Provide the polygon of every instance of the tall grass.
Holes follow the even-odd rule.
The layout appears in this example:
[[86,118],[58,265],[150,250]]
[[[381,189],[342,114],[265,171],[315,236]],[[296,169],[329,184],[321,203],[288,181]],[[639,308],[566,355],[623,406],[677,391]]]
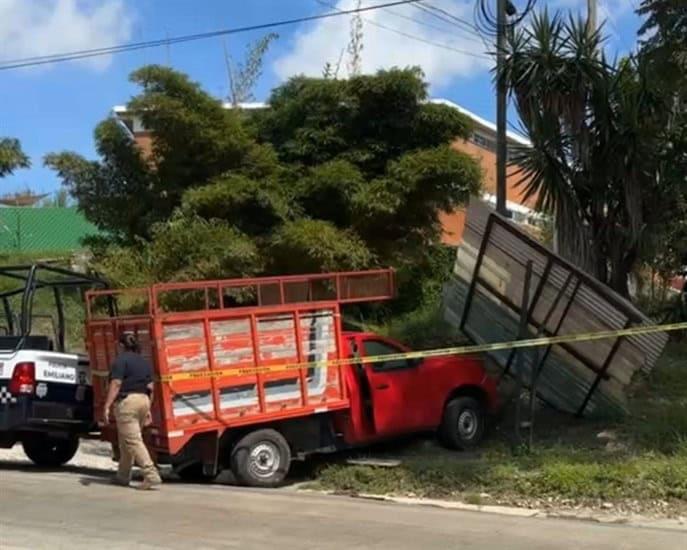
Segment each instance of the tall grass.
[[687,344],[674,344],[669,345],[664,355],[632,402],[631,415],[625,427],[637,444],[644,448],[669,453],[684,448],[687,441]]
[[[658,499],[676,502],[681,510],[687,509],[687,345],[671,344],[652,374],[633,398],[631,404],[632,414],[618,423],[597,424],[586,421],[562,422],[549,426],[539,423],[538,444],[528,453],[514,453],[505,441],[493,436],[483,447],[479,458],[466,458],[434,446],[396,451],[393,456],[402,458],[402,465],[394,469],[330,464],[319,472],[317,483],[324,488],[353,493],[412,494],[426,497],[472,499],[482,493],[488,493],[497,499],[522,498],[562,498],[577,501],[650,501]],[[610,448],[597,437],[600,431],[610,428],[618,435]],[[556,437],[547,437],[540,431],[547,429]]]

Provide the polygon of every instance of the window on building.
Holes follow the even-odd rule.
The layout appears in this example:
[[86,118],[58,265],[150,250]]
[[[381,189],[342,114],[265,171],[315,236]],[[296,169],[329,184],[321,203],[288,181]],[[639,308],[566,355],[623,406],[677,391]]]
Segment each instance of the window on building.
[[471,137],[471,141],[478,146],[490,151],[495,152],[496,150],[496,141],[479,132],[474,132]]

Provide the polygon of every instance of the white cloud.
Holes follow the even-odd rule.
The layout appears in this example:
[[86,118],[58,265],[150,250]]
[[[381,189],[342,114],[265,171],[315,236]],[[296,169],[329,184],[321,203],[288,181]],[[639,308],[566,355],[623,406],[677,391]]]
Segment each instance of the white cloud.
[[[429,82],[434,86],[445,86],[458,77],[468,77],[479,72],[486,72],[493,64],[492,60],[484,55],[486,47],[481,39],[456,26],[442,21],[410,5],[363,12],[363,31],[362,73],[371,73],[381,68],[400,67],[419,65],[424,71]],[[296,34],[290,49],[274,61],[274,71],[282,79],[301,73],[311,76],[320,76],[326,63],[336,64],[344,50],[339,77],[347,76],[345,49],[350,39],[350,16],[341,16],[317,21]],[[474,0],[434,0],[431,5],[444,9],[454,15],[472,23]],[[357,3],[353,0],[327,0],[339,10],[351,9]],[[421,41],[422,40],[449,46],[444,48]],[[374,25],[382,25],[399,31],[395,32]],[[333,11],[324,6],[322,11]],[[363,6],[371,3],[363,1]],[[422,39],[417,40],[407,35]]]
[[[607,18],[617,18],[635,9],[635,4],[638,4],[639,0],[597,0],[597,9],[600,20]],[[579,9],[582,13],[586,14],[588,0],[550,0],[548,3],[549,8],[556,8]]]
[[[599,25],[605,22],[608,33],[612,28],[616,34],[620,33],[615,26],[621,18],[633,12],[638,4],[639,0],[598,0],[597,5],[597,17]],[[548,5],[550,10],[557,9],[569,9],[580,14],[585,18],[587,14],[587,0],[553,0]]]
[[[628,53],[636,47],[636,27],[631,23],[628,29],[628,16],[632,16],[641,0],[597,0],[597,23],[602,29],[602,36],[606,39],[605,46],[606,51],[611,57],[620,53]],[[587,16],[587,0],[550,0],[547,6],[550,12],[560,9],[569,10],[574,14],[579,15],[585,20]]]
[[[122,0],[0,0],[0,39],[2,60],[10,60],[108,46],[128,40],[131,35],[133,20],[126,10]],[[102,70],[108,66],[111,61],[111,55],[85,59],[78,62],[96,70]]]

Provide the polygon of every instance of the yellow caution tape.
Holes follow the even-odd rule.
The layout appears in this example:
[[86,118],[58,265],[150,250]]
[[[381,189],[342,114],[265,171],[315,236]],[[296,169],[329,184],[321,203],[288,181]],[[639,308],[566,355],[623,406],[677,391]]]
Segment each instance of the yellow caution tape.
[[[430,350],[415,351],[384,355],[361,357],[351,357],[339,359],[269,366],[249,367],[236,367],[212,371],[208,370],[178,373],[161,376],[156,380],[165,383],[212,378],[217,378],[279,373],[285,371],[342,366],[353,363],[370,364],[399,360],[420,359],[453,355],[464,355],[506,350],[528,348],[560,344],[633,336],[663,332],[687,330],[687,322],[660,325],[642,325],[624,329],[528,339],[496,343],[471,345]],[[109,371],[91,371],[95,377],[109,377]]]

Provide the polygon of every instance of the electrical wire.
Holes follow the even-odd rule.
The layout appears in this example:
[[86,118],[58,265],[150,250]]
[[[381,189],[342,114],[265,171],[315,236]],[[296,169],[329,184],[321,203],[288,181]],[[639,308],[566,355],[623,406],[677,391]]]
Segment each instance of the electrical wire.
[[466,20],[462,19],[447,11],[429,4],[426,2],[420,2],[412,6],[416,8],[420,9],[442,20],[459,27],[468,27],[470,33],[481,40],[485,48],[485,52],[489,52],[493,48],[485,36],[481,33],[477,27]]
[[477,37],[481,37],[477,29],[474,24],[453,14],[448,11],[428,3],[420,1],[412,6],[441,20],[459,28],[461,28],[473,35]]
[[[493,37],[497,35],[499,30],[498,17],[494,10],[490,6],[490,0],[477,0],[474,9],[474,20],[475,26],[481,34]],[[537,4],[537,0],[527,0],[527,4],[520,14],[516,17],[507,18],[504,30],[509,31],[519,24],[527,17]]]
[[[385,11],[390,14],[394,16],[405,20],[410,21],[423,26],[429,28],[445,33],[450,33],[455,32],[451,29],[448,29],[431,23],[402,14],[387,8]],[[452,26],[452,27],[456,27],[455,23],[454,23],[447,19],[441,19],[446,23]],[[415,4],[415,7],[420,8],[420,4]],[[473,30],[472,32],[473,35],[478,36]],[[431,14],[430,10],[426,12]]]
[[269,29],[277,27],[302,23],[345,15],[371,11],[379,9],[415,3],[420,0],[397,0],[390,2],[346,10],[337,10],[333,12],[260,24],[181,36],[163,39],[82,50],[10,60],[0,61],[0,70],[7,70],[56,63],[126,52],[149,48],[176,44],[253,31]]
[[[450,51],[477,58],[490,58],[486,54],[478,53],[472,51],[453,47],[447,44],[436,42],[422,38],[400,30],[369,19],[363,18],[363,20],[369,24],[419,42]],[[337,8],[331,4],[322,0],[314,0],[318,3],[324,6],[337,10]]]

